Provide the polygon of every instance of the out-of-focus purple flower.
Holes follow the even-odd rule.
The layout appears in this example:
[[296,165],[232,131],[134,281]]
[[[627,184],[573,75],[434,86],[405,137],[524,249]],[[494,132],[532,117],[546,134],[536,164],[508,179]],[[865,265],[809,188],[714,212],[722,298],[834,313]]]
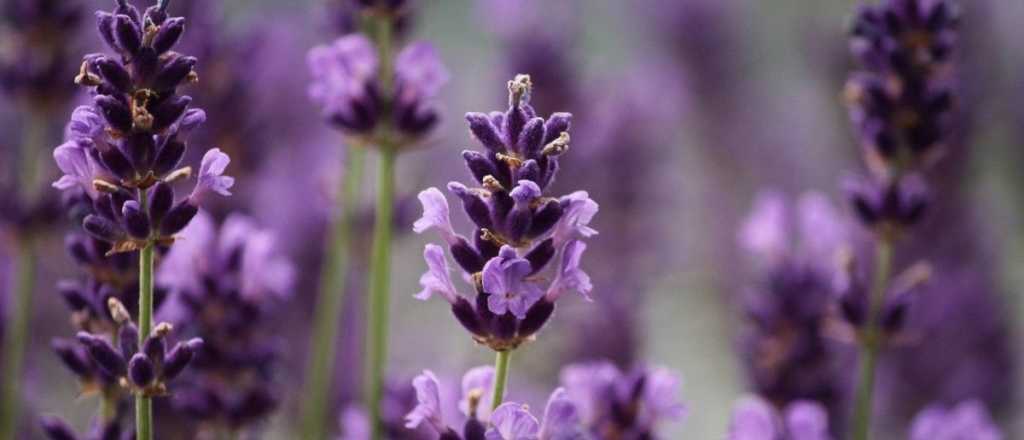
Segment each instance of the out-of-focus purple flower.
[[439,433],[444,432],[447,428],[444,423],[441,412],[440,385],[435,375],[430,370],[425,370],[422,374],[416,377],[413,381],[413,385],[416,390],[418,404],[406,417],[406,428],[417,428],[422,422],[427,422]]
[[405,417],[407,428],[417,428],[427,422],[434,434],[434,439],[438,435],[445,440],[483,440],[485,428],[492,416],[486,407],[488,403],[484,401],[490,389],[494,376],[494,368],[487,366],[470,369],[462,379],[462,396],[458,406],[465,417],[461,429],[453,429],[441,412],[448,407],[446,396],[441,395],[442,387],[436,376],[428,370],[414,379],[413,384],[416,390],[417,403]]
[[291,264],[277,254],[272,232],[259,229],[253,220],[237,214],[227,218],[218,231],[208,213],[200,212],[180,234],[182,240],[168,252],[157,274],[157,283],[171,291],[169,303],[159,314],[166,319],[172,319],[187,331],[204,337],[206,342],[198,353],[195,365],[183,378],[173,401],[174,407],[188,418],[235,431],[253,429],[276,408],[279,396],[273,371],[279,356],[279,343],[273,336],[268,314],[290,296],[295,274]]
[[485,432],[486,440],[534,440],[538,438],[540,426],[538,421],[528,410],[528,406],[512,402],[507,402],[495,409],[490,421],[490,428]]
[[743,311],[748,319],[739,336],[738,345],[749,382],[754,391],[781,407],[807,398],[819,402],[827,408],[835,429],[839,429],[848,390],[847,375],[843,369],[845,354],[843,346],[826,335],[835,293],[835,283],[841,274],[837,258],[852,238],[851,226],[822,194],[806,193],[793,205],[779,192],[765,191],[756,198],[753,210],[739,233],[740,246],[748,252],[755,267],[752,283],[741,298]]
[[120,420],[116,418],[105,422],[98,419],[93,421],[89,432],[84,435],[79,435],[75,433],[71,427],[59,418],[51,416],[45,416],[40,419],[40,425],[44,433],[52,440],[117,440],[130,439],[135,437],[134,429],[125,429]]
[[665,368],[640,368],[626,374],[607,361],[567,366],[561,372],[561,383],[565,390],[565,397],[576,406],[583,427],[591,434],[599,438],[611,435],[619,435],[625,438],[649,438],[657,433],[658,426],[661,422],[682,420],[686,414],[686,408],[679,399],[680,378]]
[[[462,393],[462,397],[459,403],[459,409],[467,418],[476,418],[480,420],[490,420],[491,408],[486,403],[491,401],[495,376],[495,369],[491,366],[482,366],[470,369],[463,377],[461,385]],[[479,402],[485,402],[484,405],[479,405]]]
[[814,401],[796,401],[787,405],[782,414],[766,401],[756,396],[748,396],[742,398],[735,404],[730,422],[728,440],[830,440],[827,414],[824,407]]
[[428,42],[412,42],[396,55],[394,78],[388,79],[394,89],[385,91],[380,76],[378,54],[372,42],[363,34],[352,34],[340,38],[330,45],[317,46],[310,50],[307,61],[313,80],[309,88],[309,95],[322,109],[325,118],[347,134],[372,140],[381,134],[375,131],[385,120],[403,141],[410,142],[426,135],[438,123],[439,115],[432,102],[440,89],[448,80],[449,76],[436,51]]
[[0,28],[0,40],[6,41],[0,53],[0,86],[14,97],[27,100],[37,110],[62,111],[75,91],[68,78],[73,76],[74,65],[69,55],[77,52],[76,36],[85,16],[84,1],[50,0],[9,0],[2,6],[3,24]]
[[230,158],[218,149],[214,148],[206,152],[202,159],[196,186],[190,196],[191,200],[198,205],[202,203],[203,198],[205,198],[208,193],[213,192],[225,196],[231,196],[230,188],[234,185],[234,177],[223,175],[227,166],[230,162]]
[[954,406],[932,405],[919,412],[913,421],[909,436],[909,440],[957,440],[961,439],[982,440],[1000,440],[1004,438],[1001,432],[991,418],[983,403],[974,400],[962,402]]

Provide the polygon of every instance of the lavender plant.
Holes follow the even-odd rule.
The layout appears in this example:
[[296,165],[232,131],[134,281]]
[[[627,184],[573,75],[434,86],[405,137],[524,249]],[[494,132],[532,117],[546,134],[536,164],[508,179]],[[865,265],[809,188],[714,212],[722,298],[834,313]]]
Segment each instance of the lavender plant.
[[854,124],[857,128],[866,164],[872,173],[868,177],[850,183],[848,191],[858,218],[874,235],[877,255],[873,263],[874,275],[862,320],[853,324],[859,328],[859,341],[861,345],[860,374],[852,422],[852,439],[866,439],[869,435],[877,359],[888,338],[882,328],[887,303],[886,294],[890,287],[894,245],[904,232],[919,222],[928,204],[924,181],[915,175],[935,160],[949,136],[949,119],[954,99],[950,81],[952,53],[955,47],[958,18],[955,6],[949,1],[887,0],[877,5],[862,5],[853,24],[851,46],[863,69],[851,76],[845,89]]
[[[206,119],[202,110],[189,108],[192,98],[178,94],[178,88],[199,79],[194,69],[198,59],[172,51],[184,31],[185,19],[167,16],[168,0],[163,0],[142,13],[124,0],[119,0],[113,12],[97,12],[97,26],[101,37],[115,54],[87,54],[74,81],[92,92],[94,104],[76,109],[70,125],[70,140],[55,149],[54,157],[64,176],[53,185],[60,190],[82,190],[92,202],[96,212],[84,216],[82,226],[87,233],[110,244],[110,254],[139,251],[139,289],[137,325],[129,322],[129,316],[114,316],[121,329],[118,339],[123,351],[118,353],[105,337],[84,332],[77,339],[87,347],[92,359],[109,373],[126,374],[136,401],[136,433],[140,440],[152,440],[152,397],[166,393],[166,381],[180,373],[202,342],[195,338],[163,357],[163,338],[169,330],[169,325],[153,326],[154,285],[153,278],[155,249],[173,246],[176,234],[185,228],[211,193],[227,195],[235,180],[222,174],[231,160],[217,148],[207,151],[202,160],[195,186],[190,195],[177,201],[172,185],[191,176],[192,168],[179,166],[186,149],[187,134]],[[137,327],[133,336],[125,329]]]
[[[359,18],[365,23],[366,33],[343,36],[328,46],[318,46],[310,51],[307,61],[314,80],[309,89],[310,97],[321,106],[325,120],[345,134],[348,141],[355,146],[374,146],[380,154],[375,221],[370,266],[366,370],[364,395],[375,437],[380,433],[379,420],[387,343],[391,231],[393,219],[395,164],[398,153],[421,140],[437,125],[439,114],[432,101],[449,76],[433,47],[425,42],[412,43],[395,54],[394,39],[409,5],[403,1],[368,1],[356,2]],[[344,217],[336,220],[321,284],[307,382],[303,424],[306,435],[312,438],[324,438],[327,396],[333,364],[337,327],[334,317],[340,306],[344,283],[345,249],[350,238],[351,216],[361,177],[362,152],[356,147],[349,156],[344,189],[336,202],[344,209]]]
[[511,352],[534,337],[553,314],[557,300],[567,291],[576,290],[586,297],[592,289],[588,275],[579,267],[586,245],[583,240],[597,232],[587,226],[599,207],[584,191],[578,191],[558,199],[543,194],[557,174],[559,157],[569,149],[570,113],[554,113],[546,120],[538,116],[528,102],[532,86],[529,75],[518,75],[509,84],[509,109],[504,112],[466,114],[470,130],[487,151],[463,151],[463,158],[479,188],[471,188],[459,182],[450,182],[447,189],[462,200],[465,211],[476,227],[471,242],[456,232],[451,224],[447,199],[437,188],[430,188],[419,193],[425,215],[413,225],[417,233],[433,229],[441,235],[454,259],[472,283],[476,294],[472,302],[458,292],[451,280],[448,261],[442,246],[427,244],[424,254],[429,269],[419,280],[424,289],[415,297],[425,300],[437,293],[451,304],[453,314],[477,342],[497,352],[492,409],[501,405],[507,379]]
[[59,81],[75,68],[67,54],[75,48],[74,37],[83,17],[82,3],[78,1],[48,0],[10,0],[0,6],[0,40],[4,41],[0,54],[0,88],[16,109],[21,119],[19,148],[5,148],[0,154],[4,172],[0,173],[0,229],[11,232],[11,254],[16,256],[16,275],[10,280],[11,302],[4,313],[5,318],[0,358],[5,373],[0,390],[0,438],[11,438],[15,433],[19,413],[21,372],[29,326],[36,270],[36,242],[41,230],[52,225],[59,216],[57,198],[40,194],[40,158],[58,125],[54,122],[73,97],[73,90],[68,81]]
[[183,241],[168,253],[161,264],[157,278],[159,283],[170,290],[169,302],[160,310],[160,316],[175,322],[190,334],[202,335],[204,343],[196,354],[196,359],[177,387],[172,406],[188,421],[198,422],[201,433],[237,436],[255,431],[278,406],[281,392],[276,382],[275,368],[280,360],[281,343],[272,336],[273,325],[267,315],[289,297],[295,269],[286,261],[276,255],[274,233],[257,228],[253,220],[237,214],[229,216],[218,231],[208,214],[201,212],[179,235]]

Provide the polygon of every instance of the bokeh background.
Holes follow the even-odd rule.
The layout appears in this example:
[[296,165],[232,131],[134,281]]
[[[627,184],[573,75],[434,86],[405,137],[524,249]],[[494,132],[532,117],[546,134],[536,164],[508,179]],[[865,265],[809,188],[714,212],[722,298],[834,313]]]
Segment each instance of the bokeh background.
[[[473,145],[461,114],[504,107],[506,80],[524,68],[532,75],[539,112],[568,111],[575,114],[572,153],[563,160],[560,190],[586,189],[602,207],[594,225],[600,232],[583,264],[595,279],[595,303],[569,297],[538,341],[515,353],[511,393],[538,403],[557,382],[561,364],[609,356],[622,364],[664,365],[682,373],[689,415],[684,422],[667,426],[664,438],[723,439],[733,401],[751,389],[738,342],[746,326],[742,295],[759,282],[757,269],[736,238],[757,196],[769,188],[795,198],[808,191],[820,192],[849,217],[840,189],[840,176],[862,170],[856,140],[841,99],[842,86],[853,65],[845,35],[854,0],[716,0],[570,1],[424,0],[416,3],[409,38],[432,41],[452,75],[442,91],[444,118],[437,132],[419,149],[401,156],[398,177],[400,206],[392,285],[391,375],[405,379],[428,367],[451,381],[469,367],[492,362],[491,351],[473,344],[440,301],[416,302],[425,238],[411,234],[411,223],[419,214],[417,191],[466,177],[458,152]],[[187,92],[211,115],[197,150],[218,146],[232,153],[237,194],[213,212],[242,211],[278,233],[278,245],[299,267],[296,290],[272,324],[284,342],[283,361],[277,371],[287,402],[269,423],[266,438],[288,438],[296,415],[331,192],[337,186],[345,149],[341,135],[326,125],[307,96],[307,49],[338,37],[323,0],[175,0],[170,8],[192,13],[186,44],[200,59],[201,89]],[[934,318],[954,325],[954,333],[997,324],[1009,361],[1000,357],[1001,372],[976,389],[1003,391],[990,402],[1009,439],[1024,431],[1024,407],[1016,378],[1024,361],[1017,326],[1024,313],[1024,238],[1024,172],[1024,52],[1019,48],[1024,1],[965,0],[961,50],[964,138],[935,178],[951,200],[935,213],[966,232],[928,231],[920,256],[938,258],[938,271],[967,271],[986,279],[949,294],[969,298],[985,295],[987,305],[959,316]],[[72,333],[54,281],[76,273],[62,249],[61,223],[42,244],[25,381],[26,421],[37,414],[58,413],[85,427],[94,403],[76,397],[76,385],[49,349],[49,339]],[[339,409],[359,392],[362,298],[374,180],[368,171],[346,304],[333,401]],[[0,144],[5,162],[24,136],[24,110],[9,93],[0,102]],[[975,357],[949,352],[926,361],[953,371],[961,362],[986,362],[985,334],[963,343]],[[53,123],[40,158],[48,178],[58,172],[48,157],[73,106]],[[86,27],[75,34],[72,62],[100,45],[88,19]],[[890,366],[886,377],[896,388],[916,370]],[[948,333],[937,332],[919,343],[941,345]],[[0,270],[9,271],[9,259],[0,256]],[[89,0],[89,10],[112,3]]]

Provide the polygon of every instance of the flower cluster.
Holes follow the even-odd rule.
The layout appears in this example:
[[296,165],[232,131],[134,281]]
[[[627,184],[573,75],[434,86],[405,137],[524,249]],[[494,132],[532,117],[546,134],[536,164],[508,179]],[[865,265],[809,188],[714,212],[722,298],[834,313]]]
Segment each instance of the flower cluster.
[[957,36],[958,12],[950,1],[886,0],[877,5],[862,5],[854,20],[851,47],[864,68],[850,76],[845,91],[852,120],[859,133],[866,162],[873,173],[873,178],[851,184],[848,189],[861,222],[875,230],[892,233],[918,222],[927,204],[923,185],[913,173],[930,164],[942,152],[943,144],[948,141],[954,101],[951,61]]
[[394,60],[386,60],[389,65],[393,63],[393,77],[381,78],[382,63],[373,43],[364,34],[351,34],[340,38],[330,45],[314,47],[309,53],[308,64],[314,79],[309,88],[310,97],[321,106],[325,119],[349,135],[391,145],[403,145],[421,138],[437,125],[439,114],[432,101],[442,87],[448,80],[448,74],[433,46],[425,42],[413,42],[398,53]]
[[730,423],[728,440],[830,440],[828,417],[824,407],[813,401],[796,401],[787,405],[782,415],[767,401],[755,396],[748,396],[739,400],[734,407]]
[[625,374],[606,361],[588,364],[571,365],[562,370],[561,386],[550,395],[542,418],[534,417],[527,405],[507,401],[491,411],[487,404],[495,377],[492,367],[478,367],[470,370],[462,379],[462,396],[458,406],[465,419],[457,430],[449,425],[444,409],[448,406],[443,398],[441,384],[433,373],[426,371],[413,381],[419,403],[406,417],[408,427],[430,426],[442,439],[453,440],[504,440],[537,439],[543,440],[624,439],[655,438],[657,423],[667,420],[679,420],[685,413],[685,407],[677,401],[679,378],[662,368],[641,369]]
[[487,151],[464,151],[462,156],[479,187],[473,189],[459,182],[450,182],[447,188],[461,200],[468,216],[476,226],[471,241],[455,232],[450,220],[449,207],[445,197],[436,187],[423,190],[419,196],[425,213],[413,226],[418,233],[434,228],[445,240],[453,257],[476,289],[476,297],[472,302],[458,292],[451,280],[448,262],[442,247],[431,243],[425,247],[424,255],[429,269],[420,280],[423,289],[416,297],[424,300],[437,293],[449,302],[457,319],[479,342],[499,351],[513,349],[534,335],[552,315],[556,302],[565,291],[576,290],[586,297],[592,288],[589,278],[580,268],[580,260],[586,246],[582,240],[597,233],[587,225],[599,207],[582,190],[559,198],[544,195],[558,171],[558,157],[568,150],[571,114],[553,113],[547,120],[537,116],[528,102],[531,86],[529,76],[519,75],[509,83],[509,109],[505,112],[466,114],[470,130]]
[[170,292],[168,302],[161,310],[160,316],[171,321],[189,333],[202,335],[204,342],[193,365],[177,387],[173,402],[176,409],[189,418],[234,431],[250,427],[266,419],[279,403],[273,372],[280,349],[270,334],[271,326],[266,314],[290,295],[294,276],[294,268],[275,253],[274,235],[268,231],[259,229],[251,219],[240,215],[229,216],[218,231],[208,213],[201,212],[179,235],[184,239],[171,249],[162,262],[157,279]]
[[228,195],[234,179],[222,175],[230,159],[217,149],[210,150],[203,157],[196,186],[188,197],[176,201],[172,183],[192,175],[191,167],[178,168],[185,153],[187,134],[206,119],[203,110],[189,108],[191,97],[176,94],[178,87],[198,79],[194,69],[197,59],[171,51],[184,30],[184,18],[169,18],[158,6],[150,7],[143,16],[131,5],[122,0],[112,13],[101,12],[97,14],[100,34],[118,56],[95,54],[86,56],[75,82],[91,88],[94,104],[76,109],[68,127],[68,141],[54,150],[54,157],[64,176],[53,185],[62,190],[81,188],[93,202],[95,212],[84,217],[83,226],[92,236],[113,244],[112,253],[139,249],[151,241],[166,245],[173,241],[173,235],[185,227],[197,211],[201,201],[211,193]]
[[0,86],[16,97],[25,99],[37,110],[66,103],[75,92],[67,79],[74,66],[68,62],[69,55],[75,47],[73,43],[77,29],[84,20],[84,2],[61,0],[11,0],[5,2],[2,8],[3,19],[0,25],[0,37],[4,42],[0,52]]
[[772,191],[765,191],[757,197],[753,210],[743,226],[739,237],[741,246],[752,258],[757,267],[756,282],[750,286],[742,297],[743,310],[750,323],[740,332],[739,347],[750,384],[758,394],[779,405],[785,405],[804,399],[811,399],[824,405],[834,420],[842,413],[849,385],[843,370],[846,361],[841,346],[828,333],[835,290],[834,282],[840,274],[836,261],[847,244],[849,228],[837,209],[821,194],[807,193],[794,204],[789,203],[783,195]]

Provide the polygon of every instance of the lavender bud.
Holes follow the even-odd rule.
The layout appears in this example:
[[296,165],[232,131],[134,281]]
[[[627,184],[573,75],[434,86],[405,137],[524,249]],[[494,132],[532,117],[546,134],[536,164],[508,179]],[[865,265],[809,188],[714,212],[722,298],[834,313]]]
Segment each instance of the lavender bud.
[[529,237],[537,237],[542,235],[549,231],[562,217],[563,209],[560,203],[556,200],[550,200],[537,210],[533,217],[530,229],[527,235]]
[[125,180],[129,180],[133,177],[135,172],[131,162],[118,148],[111,148],[100,153],[100,159],[104,166],[120,179]]
[[73,282],[63,281],[58,284],[58,290],[70,309],[73,311],[80,311],[90,307],[91,304],[81,289],[81,286]]
[[523,132],[517,144],[517,151],[525,157],[535,157],[544,144],[543,142],[545,135],[545,123],[544,118],[536,117],[528,121],[523,128]]
[[526,316],[520,324],[519,329],[519,337],[527,337],[539,331],[553,314],[556,305],[545,298],[535,303],[529,310]]
[[149,206],[149,217],[153,224],[160,224],[164,217],[172,208],[174,200],[174,192],[170,185],[164,182],[160,181],[153,186],[151,190]]
[[474,273],[482,271],[485,261],[469,243],[463,237],[458,237],[456,242],[449,247],[455,261],[465,270],[469,273]]
[[65,236],[65,250],[80,264],[87,264],[92,260],[92,256],[89,252],[87,244],[82,236],[77,234]]
[[113,32],[114,16],[108,12],[98,11],[96,14],[97,27],[102,38],[107,45],[112,49],[118,52],[120,49],[115,40]]
[[153,162],[153,171],[155,175],[161,176],[166,174],[175,169],[184,157],[186,150],[186,144],[180,141],[171,139],[167,141],[160,150]]
[[494,166],[487,156],[479,152],[471,150],[465,150],[462,154],[467,166],[475,180],[479,183],[482,183],[485,177],[497,174]]
[[166,100],[154,109],[152,113],[154,119],[152,129],[157,132],[162,131],[176,122],[181,118],[192,101],[192,98],[188,96],[178,96],[170,99]]
[[457,320],[471,333],[478,336],[486,336],[486,333],[478,319],[476,312],[470,302],[464,298],[460,296],[452,306],[452,311]]
[[515,316],[511,313],[506,313],[496,317],[496,319],[492,320],[492,332],[494,336],[505,341],[511,339],[515,336],[518,322]]
[[503,140],[497,129],[492,123],[489,117],[482,113],[467,113],[465,117],[469,124],[470,131],[482,145],[493,152],[505,152],[506,148]]
[[472,191],[460,183],[456,182],[452,182],[448,184],[448,189],[462,200],[465,211],[470,218],[478,227],[492,229],[493,227],[490,217],[490,213],[488,205],[478,193]]
[[568,132],[571,125],[572,115],[569,113],[560,112],[551,114],[545,125],[545,136],[542,144],[545,145],[549,144],[554,141],[564,132]]
[[113,33],[118,46],[124,51],[131,55],[137,53],[141,47],[142,41],[142,35],[136,20],[132,20],[129,16],[120,14],[115,17],[113,25]]
[[99,367],[109,374],[116,377],[124,375],[126,370],[126,365],[124,357],[120,354],[105,340],[86,332],[78,332],[77,337],[80,342],[86,347],[91,357]]
[[92,376],[93,372],[87,353],[69,341],[62,339],[55,339],[51,341],[51,346],[66,367],[76,375],[82,378],[88,378]]
[[533,159],[530,159],[522,163],[524,164],[515,170],[515,181],[528,180],[536,182],[541,180],[541,171],[537,161]]
[[122,93],[129,93],[131,90],[131,78],[129,73],[122,64],[112,59],[105,57],[100,57],[94,62],[105,80]]
[[173,90],[177,87],[192,73],[197,61],[196,57],[186,56],[179,56],[162,65],[156,73],[153,83],[153,88],[159,91],[169,91]]
[[143,351],[150,360],[158,367],[164,364],[165,354],[166,348],[164,338],[160,337],[151,337],[146,338],[143,347]]
[[155,369],[153,364],[147,356],[141,353],[136,353],[130,360],[128,368],[128,376],[132,383],[138,387],[143,388],[151,384],[155,377]]
[[530,263],[534,274],[540,271],[550,262],[556,251],[552,238],[548,238],[536,246],[527,253],[525,257]]
[[160,28],[154,38],[152,45],[153,49],[159,54],[166,52],[175,46],[179,40],[184,30],[185,23],[185,19],[181,17],[176,17],[167,20],[160,24]]
[[86,216],[83,222],[83,227],[86,232],[99,239],[110,242],[115,242],[123,238],[123,233],[118,226],[111,221],[105,218],[90,214]]
[[160,236],[170,236],[180,231],[186,227],[191,220],[198,212],[198,208],[186,200],[181,202],[169,211],[160,224]]
[[108,123],[115,129],[125,133],[130,132],[132,127],[132,115],[128,106],[123,102],[109,95],[99,95],[94,98],[95,103]]
[[125,358],[130,358],[134,353],[138,352],[138,342],[139,332],[137,327],[132,323],[128,323],[121,326],[118,337],[122,355]]
[[151,225],[148,217],[141,210],[137,201],[133,200],[123,204],[122,213],[124,220],[124,225],[129,234],[138,239],[145,239],[149,238]]
[[173,379],[183,371],[192,360],[197,352],[202,346],[202,339],[193,339],[186,342],[180,342],[173,347],[166,357],[161,375],[163,380],[168,381]]

